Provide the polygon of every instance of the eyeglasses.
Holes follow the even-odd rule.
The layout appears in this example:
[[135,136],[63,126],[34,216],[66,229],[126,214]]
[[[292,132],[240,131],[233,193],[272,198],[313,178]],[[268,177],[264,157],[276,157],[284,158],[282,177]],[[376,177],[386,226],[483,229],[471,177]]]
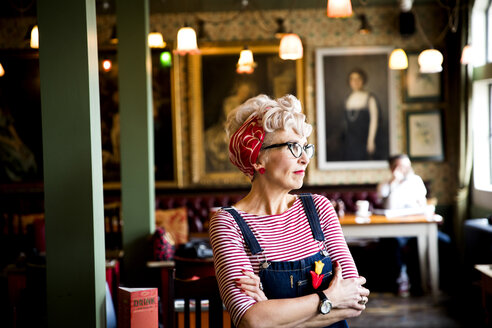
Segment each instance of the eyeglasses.
[[284,143],[278,144],[274,144],[264,147],[262,147],[262,150],[281,147],[286,146],[288,147],[294,157],[297,158],[301,157],[303,149],[306,154],[308,158],[312,158],[314,156],[315,146],[312,144],[308,144],[304,146],[302,146],[298,143],[294,142],[286,142]]

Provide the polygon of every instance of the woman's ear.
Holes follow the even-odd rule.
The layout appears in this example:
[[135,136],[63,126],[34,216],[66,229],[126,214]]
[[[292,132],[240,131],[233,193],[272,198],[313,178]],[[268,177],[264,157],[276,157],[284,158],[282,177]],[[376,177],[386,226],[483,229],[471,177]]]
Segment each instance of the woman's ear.
[[264,166],[262,162],[261,161],[257,161],[257,162],[253,164],[253,167],[255,171],[258,171],[263,168],[264,170]]

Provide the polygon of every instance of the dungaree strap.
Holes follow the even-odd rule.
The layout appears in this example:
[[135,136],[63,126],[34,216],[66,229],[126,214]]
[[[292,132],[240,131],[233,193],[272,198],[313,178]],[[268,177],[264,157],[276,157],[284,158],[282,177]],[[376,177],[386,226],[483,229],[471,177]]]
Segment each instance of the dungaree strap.
[[247,224],[238,212],[233,208],[228,207],[224,207],[223,209],[230,213],[234,218],[240,229],[245,239],[245,241],[253,255],[257,254],[263,251],[260,246],[257,240],[251,230]]
[[320,222],[318,214],[311,194],[309,193],[303,193],[299,195],[304,207],[313,235],[314,239],[320,241],[324,241],[324,235],[322,231]]

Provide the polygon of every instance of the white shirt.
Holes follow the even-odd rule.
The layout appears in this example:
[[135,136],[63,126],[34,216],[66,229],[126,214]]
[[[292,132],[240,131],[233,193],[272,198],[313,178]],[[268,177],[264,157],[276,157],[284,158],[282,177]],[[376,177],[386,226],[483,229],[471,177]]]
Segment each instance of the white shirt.
[[426,198],[427,190],[422,180],[418,175],[411,173],[405,179],[400,182],[395,181],[381,184],[378,187],[379,196],[384,199],[384,204],[386,209],[393,209],[412,208],[424,206],[426,205]]

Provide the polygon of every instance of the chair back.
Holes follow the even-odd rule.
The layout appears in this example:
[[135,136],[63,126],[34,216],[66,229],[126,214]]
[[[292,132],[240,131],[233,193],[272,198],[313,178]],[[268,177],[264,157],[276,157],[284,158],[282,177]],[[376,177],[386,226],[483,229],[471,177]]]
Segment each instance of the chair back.
[[[195,328],[204,327],[223,327],[223,305],[220,296],[217,281],[214,275],[193,280],[188,279],[184,280],[177,278],[174,279],[174,299],[183,299],[183,319],[185,328],[189,328],[194,316]],[[174,302],[171,302],[172,311],[167,312],[169,316],[174,318],[175,322],[173,327],[180,327],[180,317],[174,308]],[[208,326],[204,322],[202,326],[202,312],[208,314]],[[206,302],[202,303],[202,302],[208,300],[208,305]],[[204,311],[208,307],[208,311]],[[205,315],[205,321],[207,316]]]

